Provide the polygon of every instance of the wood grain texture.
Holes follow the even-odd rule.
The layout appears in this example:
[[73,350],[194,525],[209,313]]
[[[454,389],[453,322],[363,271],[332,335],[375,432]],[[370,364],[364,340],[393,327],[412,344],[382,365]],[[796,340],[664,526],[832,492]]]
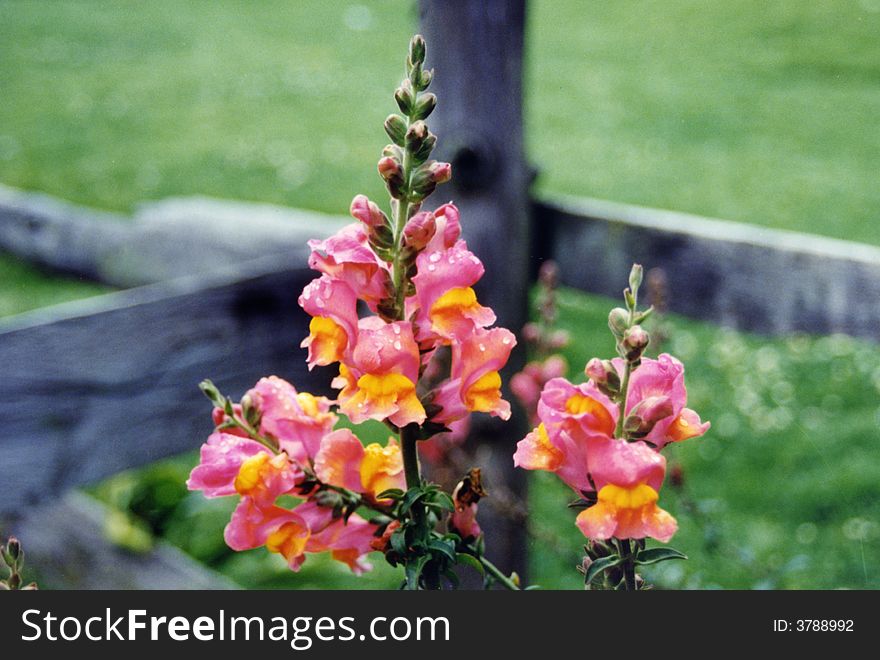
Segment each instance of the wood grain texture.
[[536,213],[542,244],[541,253],[558,261],[563,283],[586,291],[619,297],[632,263],[642,263],[646,269],[663,268],[667,276],[669,305],[672,311],[738,329],[774,335],[798,331],[821,334],[839,332],[876,341],[880,338],[880,247],[678,213],[594,200],[569,198],[538,202]]
[[[487,274],[477,288],[481,303],[491,306],[498,314],[498,324],[518,332],[526,320],[530,271],[529,254],[531,243],[528,192],[531,173],[524,156],[522,130],[522,77],[525,12],[525,0],[421,0],[421,28],[427,43],[427,66],[435,69],[432,90],[438,97],[437,109],[428,122],[438,137],[437,159],[452,162],[453,178],[433,195],[439,203],[452,198],[462,212],[463,238],[485,264]],[[512,456],[516,442],[526,434],[525,416],[518,409],[509,423],[475,414],[470,448],[476,452],[490,495],[493,487],[525,497],[525,472],[513,468]],[[505,571],[515,570],[524,576],[526,567],[525,530],[521,522],[498,514],[491,497],[480,503],[480,521],[486,533],[489,556]],[[504,374],[505,383],[522,366],[524,353],[521,346],[514,354]]]
[[305,390],[326,390],[331,374],[328,368],[309,373],[298,340],[308,334],[308,319],[295,300],[314,273],[304,268],[286,268],[287,259],[271,258],[229,267],[223,275],[187,278],[111,294],[0,320],[0,400],[9,402],[0,431],[4,495],[0,500],[0,513],[11,512],[55,496],[76,485],[92,482],[115,472],[198,447],[211,430],[210,407],[196,385],[209,376],[229,395],[239,396],[262,376],[276,373]]

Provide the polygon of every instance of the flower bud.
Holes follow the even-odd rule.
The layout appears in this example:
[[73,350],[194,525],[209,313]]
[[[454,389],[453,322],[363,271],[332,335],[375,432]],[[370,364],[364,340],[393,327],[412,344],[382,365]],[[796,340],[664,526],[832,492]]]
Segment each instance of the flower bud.
[[15,563],[17,563],[22,554],[20,541],[15,537],[10,537],[6,545],[6,557],[11,566]]
[[419,64],[424,62],[426,53],[426,46],[425,41],[422,35],[418,34],[413,36],[410,42],[409,53],[409,60],[412,65]]
[[639,325],[634,325],[625,331],[622,344],[625,352],[625,356],[628,361],[633,362],[638,360],[648,345],[650,340],[649,334]]
[[408,78],[403,80],[400,86],[395,92],[394,97],[402,113],[408,116],[411,115],[414,109],[413,107],[415,99],[415,94],[411,82]]
[[423,93],[418,99],[412,109],[412,118],[418,120],[422,120],[428,117],[432,113],[436,106],[437,99],[435,95],[431,93]]
[[404,228],[403,236],[405,246],[415,251],[419,251],[424,249],[434,235],[437,227],[435,218],[433,214],[429,212],[420,212],[415,215],[409,220]]
[[629,286],[631,291],[635,295],[640,287],[643,279],[643,267],[639,264],[633,264],[629,277]]
[[584,369],[585,373],[603,393],[611,397],[618,392],[621,386],[621,381],[619,375],[611,360],[602,360],[598,358],[592,358],[587,364]]
[[400,115],[392,114],[385,120],[384,127],[390,139],[396,144],[402,146],[405,144],[407,133],[407,127],[406,122]]
[[444,162],[434,162],[429,167],[432,179],[437,184],[441,184],[447,182],[451,179],[451,164]]
[[626,331],[629,325],[629,314],[627,310],[617,307],[610,312],[608,321],[609,327],[614,335],[618,339],[622,339],[625,331]]
[[428,134],[427,126],[424,121],[419,120],[412,123],[405,132],[404,138],[404,143],[397,144],[405,144],[406,148],[411,151],[418,151]]
[[380,159],[377,165],[378,171],[381,177],[387,181],[401,176],[401,167],[399,162],[395,158],[386,156]]
[[351,203],[350,214],[356,219],[360,221],[370,228],[385,226],[388,221],[387,217],[375,203],[369,200],[366,196],[361,194],[356,196]]
[[584,370],[587,377],[592,380],[597,384],[603,384],[607,382],[607,375],[601,359],[597,357],[592,357],[587,363]]
[[251,390],[245,393],[241,400],[241,413],[248,424],[253,428],[258,428],[262,417],[262,398],[258,391]]

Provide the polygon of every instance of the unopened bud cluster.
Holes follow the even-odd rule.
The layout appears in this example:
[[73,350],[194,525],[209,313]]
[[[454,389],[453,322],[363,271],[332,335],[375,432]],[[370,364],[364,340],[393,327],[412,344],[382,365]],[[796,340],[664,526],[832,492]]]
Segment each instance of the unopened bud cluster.
[[23,582],[22,573],[24,565],[24,552],[18,539],[14,537],[10,537],[5,545],[0,543],[0,572],[5,568],[8,575],[0,579],[0,591],[5,590],[37,590],[37,584],[32,582],[23,586]]

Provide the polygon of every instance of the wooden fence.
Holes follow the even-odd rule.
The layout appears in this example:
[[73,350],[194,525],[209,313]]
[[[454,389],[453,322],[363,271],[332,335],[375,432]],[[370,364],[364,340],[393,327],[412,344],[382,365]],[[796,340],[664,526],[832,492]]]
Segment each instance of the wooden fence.
[[[238,396],[261,376],[275,372],[309,391],[327,391],[329,370],[308,371],[297,345],[309,321],[295,300],[312,273],[305,268],[305,237],[332,233],[343,220],[310,212],[200,199],[171,200],[142,209],[135,218],[126,220],[37,195],[0,188],[0,246],[50,268],[132,288],[0,320],[0,399],[7,402],[0,438],[3,461],[0,515],[25,536],[31,554],[59,584],[78,587],[231,586],[166,546],[136,559],[97,539],[101,506],[70,492],[73,487],[198,446],[209,431],[206,404],[195,384],[211,376],[223,390]],[[527,193],[531,174],[522,152],[521,78],[525,2],[422,1],[422,26],[430,43],[445,45],[431,51],[441,103],[436,123],[443,150],[457,172],[452,196],[463,210],[466,238],[488,267],[481,298],[497,310],[500,324],[516,330],[524,323],[529,279],[543,259],[557,259],[565,284],[587,291],[618,296],[631,262],[666,268],[673,312],[769,334],[795,331],[844,333],[880,340],[880,307],[865,302],[880,300],[880,248],[661,211],[583,199],[531,200]],[[484,510],[490,553],[505,570],[525,571],[525,531],[521,516],[509,515],[511,502],[525,496],[523,472],[512,470],[512,445],[522,434],[525,422],[519,413],[510,425],[480,422],[471,443],[504,505],[493,512],[491,497]],[[171,582],[159,584],[148,578],[159,565]],[[77,576],[64,572],[65,561],[87,569]],[[511,370],[523,362],[521,352],[512,359]],[[125,571],[106,568],[125,560]],[[92,560],[77,550],[87,544]]]

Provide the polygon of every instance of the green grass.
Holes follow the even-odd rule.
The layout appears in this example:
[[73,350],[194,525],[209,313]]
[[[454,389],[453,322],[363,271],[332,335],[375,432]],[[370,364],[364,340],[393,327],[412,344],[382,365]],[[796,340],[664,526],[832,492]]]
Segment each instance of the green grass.
[[586,195],[874,243],[880,242],[875,220],[880,208],[876,171],[880,155],[880,84],[880,4],[873,0],[845,2],[834,0],[760,2],[756,0],[702,3],[685,0],[592,3],[540,1],[531,4],[527,134],[531,154],[543,169],[540,191]]
[[53,276],[43,272],[14,257],[0,253],[0,317],[16,314],[33,309],[99,294],[111,290],[107,287],[80,279]]
[[[685,361],[690,406],[714,424],[706,436],[668,448],[667,458],[684,469],[684,487],[679,491],[666,484],[659,503],[678,518],[681,529],[670,544],[691,556],[687,562],[670,562],[645,573],[659,586],[670,588],[880,588],[880,501],[877,496],[880,468],[877,458],[880,418],[880,351],[877,346],[843,336],[764,339],[678,318],[663,319],[671,338],[662,348]],[[564,506],[574,495],[551,474],[532,473],[529,507],[532,521],[531,565],[534,581],[548,588],[573,588],[579,583],[574,567],[579,561],[583,538],[574,525],[575,513]],[[609,358],[615,351],[605,323],[612,301],[564,290],[560,296],[560,324],[578,337],[565,353],[575,380],[581,380],[584,361],[595,355]]]

